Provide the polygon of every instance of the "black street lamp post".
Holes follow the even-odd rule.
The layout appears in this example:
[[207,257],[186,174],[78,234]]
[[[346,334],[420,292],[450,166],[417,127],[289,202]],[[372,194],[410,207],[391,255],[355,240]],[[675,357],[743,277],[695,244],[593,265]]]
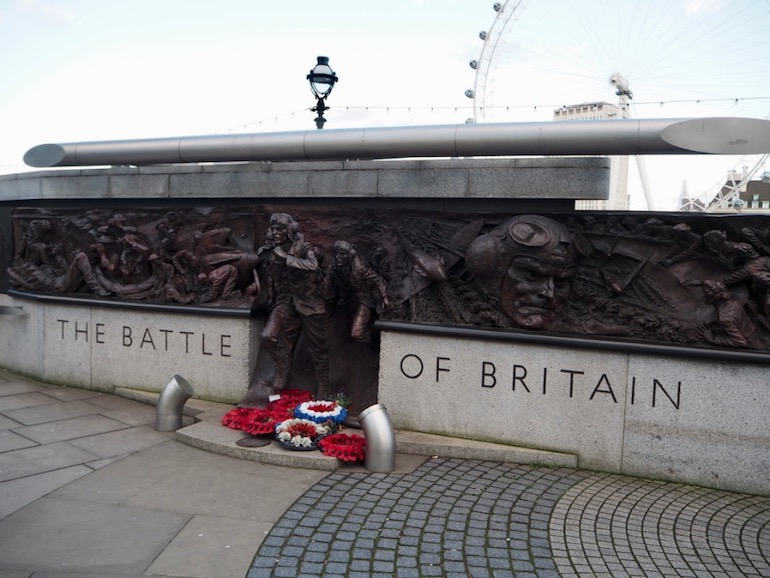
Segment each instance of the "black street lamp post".
[[309,80],[312,91],[317,100],[317,105],[310,110],[318,113],[315,122],[318,129],[322,129],[326,120],[323,115],[328,108],[325,104],[325,99],[331,92],[338,78],[329,65],[329,58],[324,56],[318,56],[316,65],[306,77]]

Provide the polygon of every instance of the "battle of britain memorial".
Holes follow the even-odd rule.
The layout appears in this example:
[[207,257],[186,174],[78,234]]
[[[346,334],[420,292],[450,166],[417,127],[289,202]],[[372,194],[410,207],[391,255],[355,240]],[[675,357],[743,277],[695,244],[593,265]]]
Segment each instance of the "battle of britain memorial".
[[[185,376],[199,398],[258,408],[283,390],[303,390],[322,400],[345,394],[351,416],[381,402],[398,429],[574,454],[580,467],[764,494],[770,492],[767,368],[770,351],[770,218],[760,214],[574,211],[574,200],[607,198],[610,163],[602,154],[669,153],[689,138],[711,143],[695,152],[715,152],[713,141],[735,139],[724,124],[690,135],[670,131],[653,143],[637,125],[627,144],[617,132],[587,148],[560,126],[549,151],[531,139],[529,159],[521,133],[507,149],[499,132],[488,138],[470,126],[449,155],[441,143],[433,155],[404,148],[376,151],[376,136],[352,137],[347,151],[328,129],[312,135],[318,150],[295,155],[267,140],[265,151],[245,158],[199,158],[136,162],[83,155],[54,165],[55,169],[0,177],[1,290],[0,366],[47,381],[113,392],[128,389],[158,392],[173,374]],[[736,128],[752,148],[768,148],[767,124],[759,120]],[[411,156],[452,158],[407,160]],[[57,168],[97,165],[107,168]]]

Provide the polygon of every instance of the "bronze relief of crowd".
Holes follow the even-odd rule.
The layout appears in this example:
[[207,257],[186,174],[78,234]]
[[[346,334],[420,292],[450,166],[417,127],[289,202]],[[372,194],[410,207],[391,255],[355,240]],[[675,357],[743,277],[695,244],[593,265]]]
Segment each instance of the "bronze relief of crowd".
[[[270,311],[266,342],[280,333],[303,331],[312,334],[303,317],[343,305],[349,313],[350,338],[368,343],[375,318],[454,325],[532,330],[589,336],[611,336],[623,339],[758,350],[770,350],[770,224],[765,217],[626,213],[572,213],[568,215],[507,215],[338,210],[284,209],[278,207],[236,211],[219,209],[163,211],[87,212],[20,209],[13,214],[15,257],[7,276],[14,287],[26,291],[76,294],[157,303],[264,308]],[[301,323],[285,321],[296,312]]]

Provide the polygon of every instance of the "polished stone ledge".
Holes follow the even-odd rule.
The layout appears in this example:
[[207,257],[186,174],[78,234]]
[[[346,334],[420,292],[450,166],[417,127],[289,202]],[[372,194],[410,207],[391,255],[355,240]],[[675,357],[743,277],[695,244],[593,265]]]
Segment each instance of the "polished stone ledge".
[[417,160],[207,163],[129,167],[45,170],[0,176],[0,202],[83,200],[229,199],[286,199],[293,198],[332,199],[501,199],[580,200],[607,199],[609,187],[610,161],[607,157],[532,158],[464,158]]

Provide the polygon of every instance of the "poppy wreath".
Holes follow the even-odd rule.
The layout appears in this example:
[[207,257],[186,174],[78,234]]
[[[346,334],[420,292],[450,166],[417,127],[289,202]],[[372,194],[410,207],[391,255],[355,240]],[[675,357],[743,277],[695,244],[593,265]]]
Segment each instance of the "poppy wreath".
[[275,427],[276,439],[289,449],[296,449],[315,448],[318,441],[329,434],[329,429],[327,426],[308,420],[297,418],[283,421]]
[[273,433],[278,422],[272,413],[264,409],[255,409],[248,414],[241,429],[245,432],[254,435],[264,435]]
[[254,408],[235,408],[224,415],[221,420],[221,424],[232,429],[241,430],[246,417]]
[[273,405],[288,405],[295,407],[299,404],[313,399],[313,395],[308,391],[295,389],[280,390],[280,396],[276,401],[269,402],[268,406]]
[[317,401],[311,400],[300,403],[295,410],[295,417],[308,420],[318,423],[323,423],[329,421],[338,424],[344,421],[347,417],[347,409],[335,401],[329,401],[319,400]]
[[298,404],[312,399],[312,393],[294,388],[283,392],[277,400],[268,403],[265,408],[236,408],[224,415],[221,421],[222,425],[232,429],[240,430],[253,435],[262,435],[274,433],[276,425],[281,422],[294,417],[294,411]]
[[294,418],[294,414],[295,406],[287,404],[275,404],[269,403],[265,408],[274,418],[276,422],[280,422]]
[[313,398],[311,393],[306,391],[295,389],[282,391],[279,398],[268,403],[265,408],[273,414],[278,422],[295,417],[295,409],[300,403],[312,400]]
[[261,435],[273,433],[278,422],[275,416],[269,411],[265,409],[255,408],[236,408],[223,416],[221,424],[232,429],[240,430],[253,435]]
[[354,462],[364,460],[366,449],[366,440],[363,436],[352,434],[337,433],[326,437],[318,442],[318,446],[324,455],[334,457],[344,461]]

